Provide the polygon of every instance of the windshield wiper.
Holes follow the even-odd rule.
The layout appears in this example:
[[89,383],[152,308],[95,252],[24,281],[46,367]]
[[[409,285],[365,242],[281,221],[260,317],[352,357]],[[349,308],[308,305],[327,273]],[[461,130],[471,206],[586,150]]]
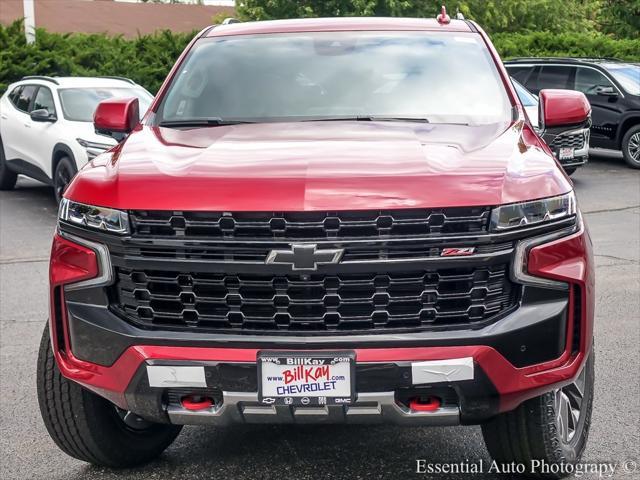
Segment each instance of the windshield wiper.
[[374,116],[365,115],[361,116],[348,116],[308,118],[300,121],[310,122],[317,121],[377,121],[400,122],[410,122],[429,123],[429,119],[422,117],[416,117]]
[[161,121],[158,125],[162,127],[166,127],[170,128],[175,127],[183,127],[214,126],[231,125],[253,123],[253,122],[241,120],[234,120],[230,119],[226,120],[220,117],[212,117],[208,118],[200,118],[176,120],[169,120]]
[[320,122],[341,121],[367,121],[374,122],[378,121],[383,122],[410,122],[429,123],[429,119],[421,117],[404,117],[382,116],[370,116],[365,115],[361,116],[347,116],[325,117],[285,118],[257,119],[253,120],[233,119],[224,119],[220,117],[200,118],[173,120],[165,120],[160,122],[158,126],[171,128],[188,127],[201,127],[243,124],[280,121]]

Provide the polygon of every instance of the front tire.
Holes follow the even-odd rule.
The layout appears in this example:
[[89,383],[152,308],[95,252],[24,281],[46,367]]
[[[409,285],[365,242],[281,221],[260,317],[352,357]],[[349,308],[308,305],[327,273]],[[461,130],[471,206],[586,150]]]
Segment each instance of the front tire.
[[56,202],[59,204],[68,185],[75,175],[76,171],[75,165],[69,157],[62,157],[58,162],[55,169],[53,183]]
[[40,346],[37,370],[37,393],[41,414],[48,432],[59,448],[69,455],[80,460],[104,467],[119,468],[135,466],[149,462],[161,454],[174,440],[181,430],[181,426],[154,424],[119,409],[110,402],[70,381],[63,377],[57,366],[53,355],[48,326],[44,330]]
[[525,465],[529,476],[541,478],[561,478],[567,475],[562,473],[563,469],[532,469],[532,463],[543,462],[547,465],[575,464],[579,461],[586,445],[591,419],[594,389],[594,353],[593,349],[582,371],[574,383],[557,390],[526,401],[514,411],[500,414],[482,426],[483,437],[491,457],[499,464],[508,464],[512,462]]
[[0,138],[0,190],[10,190],[14,188],[17,180],[17,174],[9,169],[6,161],[3,144]]
[[570,176],[574,174],[576,172],[577,168],[578,167],[564,167],[564,169],[567,175]]
[[622,151],[625,162],[632,168],[639,169],[640,167],[640,125],[637,125],[630,128],[623,137],[622,142]]

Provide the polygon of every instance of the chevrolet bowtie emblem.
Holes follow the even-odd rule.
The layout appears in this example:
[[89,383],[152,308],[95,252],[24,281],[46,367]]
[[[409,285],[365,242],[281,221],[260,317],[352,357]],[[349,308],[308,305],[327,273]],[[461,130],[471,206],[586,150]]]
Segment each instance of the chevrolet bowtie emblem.
[[290,265],[293,271],[306,270],[314,271],[317,270],[318,265],[339,263],[344,251],[343,249],[322,249],[318,250],[316,244],[293,244],[289,250],[272,250],[268,255],[265,262],[268,264],[277,264]]

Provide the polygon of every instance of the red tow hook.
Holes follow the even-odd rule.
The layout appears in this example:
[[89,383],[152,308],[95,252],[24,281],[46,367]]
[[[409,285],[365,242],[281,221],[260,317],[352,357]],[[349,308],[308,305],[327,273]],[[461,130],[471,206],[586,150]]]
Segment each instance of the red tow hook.
[[409,405],[410,409],[416,411],[428,412],[432,412],[438,410],[441,406],[441,400],[437,397],[428,397],[424,400],[419,397],[415,397],[410,400]]
[[208,397],[194,396],[186,396],[181,398],[181,403],[184,408],[191,411],[197,411],[207,409],[212,407],[214,403],[212,399]]

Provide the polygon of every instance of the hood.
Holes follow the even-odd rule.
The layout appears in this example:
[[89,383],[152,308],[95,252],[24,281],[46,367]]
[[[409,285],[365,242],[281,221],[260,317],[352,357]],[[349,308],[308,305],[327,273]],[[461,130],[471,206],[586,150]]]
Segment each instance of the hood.
[[140,126],[120,145],[90,162],[74,179],[65,196],[78,202],[124,209],[225,211],[280,211],[423,208],[495,205],[557,195],[571,191],[571,185],[545,146],[528,125],[521,121],[510,124],[479,126],[384,122],[353,122],[352,121],[249,124],[183,130]]

